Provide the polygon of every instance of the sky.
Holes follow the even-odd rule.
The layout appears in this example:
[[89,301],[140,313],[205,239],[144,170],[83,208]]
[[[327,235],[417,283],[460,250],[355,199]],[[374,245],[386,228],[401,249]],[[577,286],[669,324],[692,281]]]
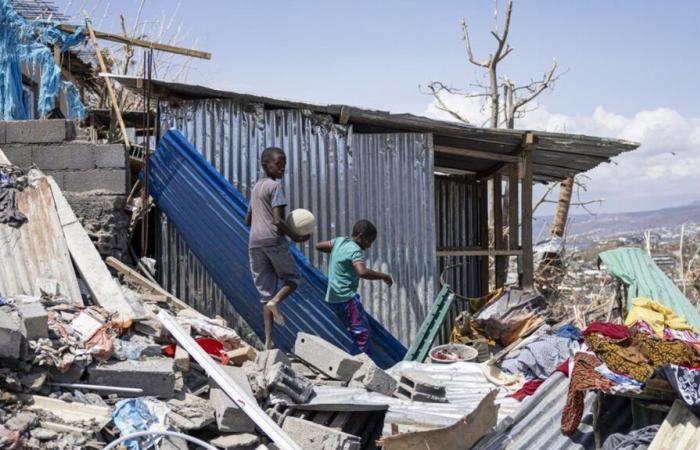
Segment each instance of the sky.
[[[700,198],[700,96],[695,87],[700,70],[697,46],[697,25],[700,21],[700,2],[686,1],[515,0],[509,41],[515,50],[502,64],[501,73],[520,83],[541,76],[555,57],[564,73],[553,89],[538,98],[537,109],[516,123],[516,128],[578,133],[632,140],[643,144],[638,150],[588,172],[586,200],[605,199],[600,205],[590,207],[595,212],[624,212],[682,205]],[[159,39],[166,41],[177,34],[177,44],[212,52],[212,61],[188,61],[181,57],[171,58],[171,68],[156,75],[167,78],[187,75],[187,81],[208,86],[319,103],[339,103],[397,112],[407,112],[450,120],[420,88],[435,80],[468,90],[483,74],[466,61],[459,23],[464,16],[470,26],[472,45],[477,58],[485,57],[493,48],[494,10],[504,10],[504,3],[491,0],[450,1],[317,1],[145,0],[141,21],[170,24]],[[140,0],[56,0],[57,4],[73,15],[87,9],[98,30],[120,32],[119,14],[123,14],[130,31]],[[454,95],[444,100],[480,124],[484,114],[479,105]],[[537,213],[549,213],[547,206]]]

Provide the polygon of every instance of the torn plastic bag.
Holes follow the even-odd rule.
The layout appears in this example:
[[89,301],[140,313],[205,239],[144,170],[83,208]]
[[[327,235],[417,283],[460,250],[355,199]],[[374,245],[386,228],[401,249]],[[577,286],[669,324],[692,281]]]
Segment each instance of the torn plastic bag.
[[[115,425],[119,430],[121,435],[126,436],[141,431],[164,431],[168,429],[167,414],[169,410],[166,404],[160,401],[141,398],[121,400],[115,405],[115,409],[112,417]],[[130,450],[145,450],[156,447],[154,446],[162,439],[162,435],[143,440],[141,446],[138,439],[130,439],[122,443]]]

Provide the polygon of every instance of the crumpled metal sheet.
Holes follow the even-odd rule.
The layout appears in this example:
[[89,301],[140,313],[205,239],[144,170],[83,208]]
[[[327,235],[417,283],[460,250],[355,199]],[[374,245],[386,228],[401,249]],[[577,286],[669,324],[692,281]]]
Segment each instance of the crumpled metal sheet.
[[[244,221],[248,202],[187,140],[178,130],[170,130],[162,137],[159,148],[150,159],[149,170],[150,192],[158,205],[180,232],[190,248],[237,310],[259,335],[263,335],[262,306],[249,269],[248,246],[249,230]],[[292,351],[297,332],[301,331],[315,334],[347,351],[352,349],[352,339],[325,300],[327,280],[293,245],[292,251],[303,278],[301,285],[280,307],[287,319],[285,327],[274,327],[273,339],[277,346],[284,351]],[[406,351],[403,345],[370,316],[371,345],[369,354],[380,367],[387,367],[401,360]]]

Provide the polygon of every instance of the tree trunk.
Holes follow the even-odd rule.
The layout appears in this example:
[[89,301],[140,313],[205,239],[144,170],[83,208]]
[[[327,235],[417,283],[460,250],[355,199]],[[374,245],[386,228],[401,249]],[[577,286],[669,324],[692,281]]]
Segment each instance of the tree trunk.
[[560,182],[559,194],[556,211],[551,231],[551,237],[563,238],[568,218],[574,181],[573,177],[569,177]]

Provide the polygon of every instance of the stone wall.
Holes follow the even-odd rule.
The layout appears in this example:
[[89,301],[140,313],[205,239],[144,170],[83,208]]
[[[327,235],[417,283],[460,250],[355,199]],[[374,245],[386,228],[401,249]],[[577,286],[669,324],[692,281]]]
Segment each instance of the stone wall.
[[76,130],[73,122],[62,120],[39,120],[35,121],[0,121],[0,147],[12,163],[26,170],[32,167],[37,167],[55,179],[99,251],[104,256],[114,256],[121,259],[126,256],[128,219],[124,209],[130,184],[127,152],[121,144],[94,144],[90,142],[76,140]]

